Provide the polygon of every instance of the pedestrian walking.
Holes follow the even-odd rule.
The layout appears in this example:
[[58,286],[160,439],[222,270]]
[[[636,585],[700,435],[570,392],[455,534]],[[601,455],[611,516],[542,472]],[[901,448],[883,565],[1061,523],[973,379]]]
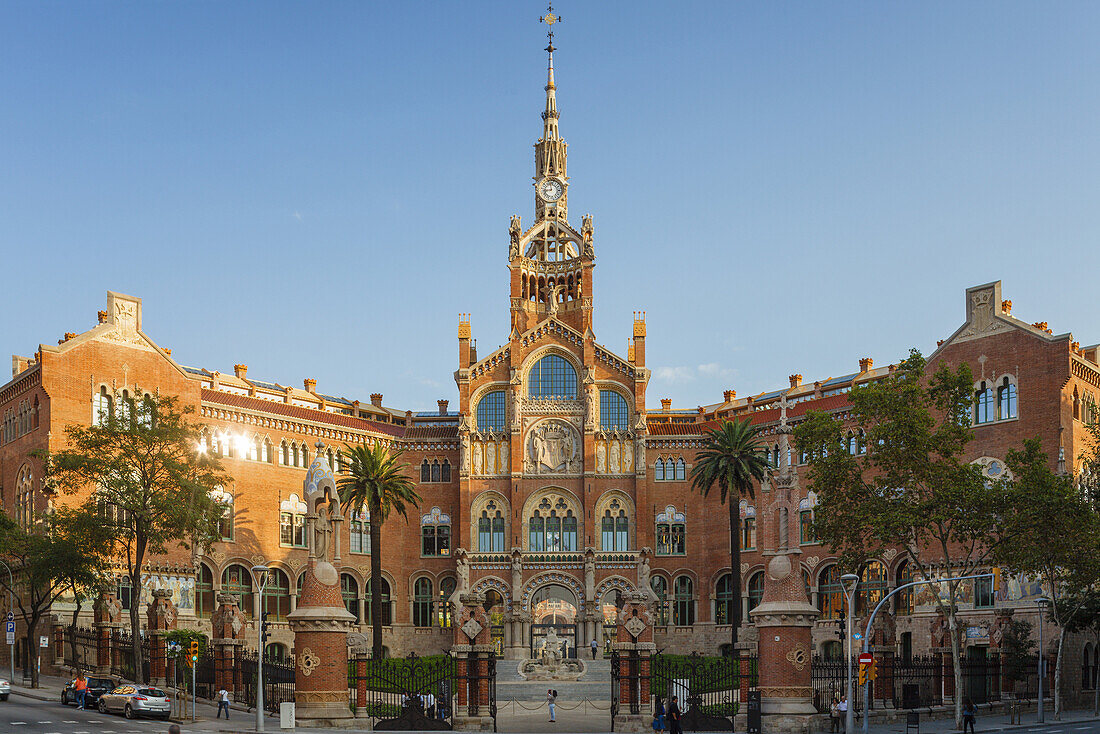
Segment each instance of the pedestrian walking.
[[840,732],[841,728],[839,704],[839,696],[835,694],[830,707],[830,714],[831,728],[830,730],[831,734],[836,734]]
[[665,728],[665,709],[664,704],[660,696],[657,696],[656,699],[654,711],[654,718],[652,723],[652,727],[655,732],[662,732]]
[[841,721],[841,731],[846,727],[846,719],[848,708],[848,704],[846,696],[842,695],[840,701],[837,705],[838,717]]
[[968,697],[964,697],[962,712],[963,716],[964,734],[966,733],[968,727],[971,734],[974,734],[976,719],[976,708],[974,702]]
[[229,720],[229,702],[228,691],[223,687],[218,692],[218,709],[216,718],[220,718],[223,710],[224,710],[226,719]]
[[595,660],[597,655],[598,647],[598,642],[594,637],[591,641],[591,651],[592,659]]
[[547,700],[549,712],[549,722],[556,722],[556,705],[557,691],[552,689],[547,691]]
[[678,697],[673,695],[670,700],[667,711],[669,734],[682,734],[682,730],[680,722],[682,714],[678,702]]
[[76,694],[76,701],[79,709],[84,710],[86,709],[86,700],[88,683],[82,671],[74,682],[74,690]]

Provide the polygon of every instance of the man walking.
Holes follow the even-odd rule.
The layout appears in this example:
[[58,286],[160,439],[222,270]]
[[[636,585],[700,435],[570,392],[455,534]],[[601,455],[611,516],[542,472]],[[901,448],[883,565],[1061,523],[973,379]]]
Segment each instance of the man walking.
[[680,722],[681,716],[681,711],[678,702],[678,697],[673,695],[668,706],[667,713],[668,720],[669,734],[682,734],[682,730]]
[[87,681],[82,671],[74,682],[74,690],[76,694],[76,701],[79,709],[86,710]]
[[557,694],[556,690],[548,690],[547,695],[547,700],[549,712],[549,722],[554,723],[556,720],[556,700]]
[[597,641],[594,637],[591,641],[591,651],[592,659],[595,660],[597,655],[598,645]]
[[226,719],[229,720],[229,699],[227,690],[223,687],[218,692],[218,709],[216,718],[220,718],[223,710],[224,710]]

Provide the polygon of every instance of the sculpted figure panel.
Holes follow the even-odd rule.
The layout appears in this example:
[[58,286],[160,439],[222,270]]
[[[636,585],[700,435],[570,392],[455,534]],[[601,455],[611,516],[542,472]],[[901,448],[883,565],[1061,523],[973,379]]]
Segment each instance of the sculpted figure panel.
[[564,421],[550,420],[538,424],[529,432],[526,443],[528,456],[526,471],[539,474],[558,473],[574,473],[580,471],[580,441],[575,429]]

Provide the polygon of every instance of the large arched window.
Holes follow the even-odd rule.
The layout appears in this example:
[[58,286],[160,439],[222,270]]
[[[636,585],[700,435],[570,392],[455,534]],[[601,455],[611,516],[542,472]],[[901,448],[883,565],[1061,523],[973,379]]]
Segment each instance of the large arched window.
[[657,598],[657,615],[656,624],[660,626],[664,626],[668,624],[669,618],[668,597],[668,583],[664,576],[654,575],[650,577],[650,586]]
[[93,425],[102,426],[106,426],[113,415],[114,405],[114,401],[113,397],[106,386],[101,386],[100,391],[95,395],[94,408]]
[[528,393],[529,397],[546,398],[576,398],[578,394],[578,381],[576,371],[570,362],[558,355],[550,354],[540,359],[531,369],[528,380]]
[[504,432],[506,419],[505,400],[505,392],[501,390],[495,390],[484,395],[478,402],[476,413],[477,429],[482,432],[492,431],[499,433]]
[[263,595],[263,611],[268,614],[269,619],[273,621],[283,621],[290,612],[290,589],[289,580],[285,572],[276,568],[269,571],[267,582]]
[[885,566],[880,561],[869,561],[861,570],[856,597],[856,615],[862,615],[869,614],[885,595],[887,590],[887,578]]
[[750,577],[748,584],[748,610],[751,612],[762,600],[764,589],[764,581],[763,572],[757,572]]
[[629,549],[629,519],[625,510],[619,506],[618,499],[611,503],[615,506],[605,510],[604,515],[601,519],[601,551],[625,551]]
[[[381,577],[380,582],[381,592],[382,622],[383,626],[391,626],[393,618],[391,595],[391,588],[387,579]],[[369,580],[366,585],[366,610],[367,624],[371,624],[373,619],[372,598],[372,584]]]
[[543,498],[528,520],[528,542],[530,551],[573,552],[578,549],[578,519],[573,511],[561,497],[552,504],[550,498]]
[[212,573],[209,567],[204,563],[200,563],[199,573],[196,580],[195,593],[195,613],[198,618],[209,618],[213,613],[215,606],[215,600]]
[[1017,392],[1016,385],[1010,382],[1009,378],[1005,376],[997,391],[997,419],[1002,420],[1013,419],[1017,417]]
[[600,402],[600,425],[603,430],[625,430],[630,428],[630,419],[627,401],[618,392],[611,390],[600,390],[599,396]]
[[674,582],[674,593],[673,624],[680,626],[685,626],[695,624],[695,606],[693,584],[692,579],[684,574],[676,578]]
[[450,556],[450,539],[451,533],[450,518],[448,514],[444,513],[437,507],[433,507],[430,512],[422,516],[421,520],[422,534],[422,556]]
[[415,581],[414,588],[412,617],[414,626],[419,627],[431,627],[433,601],[431,580],[425,577],[421,577]]
[[820,573],[818,587],[818,605],[822,619],[841,619],[844,615],[844,592],[838,568],[834,563]]
[[341,575],[341,594],[344,606],[355,618],[356,623],[360,622],[358,591],[358,584],[355,578],[346,573]]
[[664,512],[658,514],[656,518],[656,554],[664,556],[671,555],[682,555],[686,553],[686,517],[684,513],[676,511],[674,507],[670,505],[665,508]]
[[223,571],[222,584],[222,592],[236,597],[239,609],[250,620],[253,616],[253,601],[252,580],[250,571],[241,565],[231,565]]
[[[907,615],[912,614],[914,610],[914,601],[913,588],[900,589],[895,596],[896,614]],[[897,573],[897,585],[899,588],[913,581],[913,577],[912,568],[907,560],[899,566]]]
[[456,579],[452,577],[446,577],[441,580],[436,615],[438,627],[451,627],[453,620],[452,610],[450,599],[454,593],[457,585]]
[[483,552],[503,552],[505,548],[505,520],[502,510],[498,508],[495,501],[490,500],[478,521],[478,551]]
[[732,624],[735,616],[735,605],[738,601],[734,592],[732,574],[725,574],[719,578],[716,585],[715,602],[715,624],[721,625]]
[[995,420],[994,394],[992,389],[988,387],[986,382],[982,381],[975,392],[974,401],[974,424],[982,424],[991,422]]

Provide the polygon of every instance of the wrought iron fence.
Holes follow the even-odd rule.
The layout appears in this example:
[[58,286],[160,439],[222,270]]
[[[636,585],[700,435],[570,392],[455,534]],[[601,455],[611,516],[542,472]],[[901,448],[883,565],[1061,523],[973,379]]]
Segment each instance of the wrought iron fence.
[[97,665],[97,636],[95,630],[81,628],[67,627],[64,632],[64,659],[66,666],[72,669],[84,671],[94,669]]
[[[256,702],[258,656],[253,652],[236,652],[232,659],[217,655],[210,647],[197,663],[194,672],[194,690],[192,690],[192,669],[182,662],[175,666],[169,684],[195,694],[197,698],[216,700],[219,690],[224,687],[232,701],[254,709]],[[278,713],[282,702],[293,702],[295,689],[295,668],[292,662],[266,658],[263,663],[264,709],[273,713]]]
[[496,656],[490,652],[459,659],[451,655],[420,657],[412,654],[404,658],[373,658],[368,655],[360,655],[349,660],[349,689],[352,705],[371,717],[374,730],[443,730],[452,728],[455,715],[475,717],[489,716],[496,720],[495,669]]
[[142,669],[139,674],[135,669],[132,644],[132,637],[127,632],[119,632],[112,638],[112,653],[111,670],[112,674],[126,680],[141,683],[147,683],[150,678],[151,659],[153,652],[153,647],[149,638],[144,636],[140,639],[142,663]]

